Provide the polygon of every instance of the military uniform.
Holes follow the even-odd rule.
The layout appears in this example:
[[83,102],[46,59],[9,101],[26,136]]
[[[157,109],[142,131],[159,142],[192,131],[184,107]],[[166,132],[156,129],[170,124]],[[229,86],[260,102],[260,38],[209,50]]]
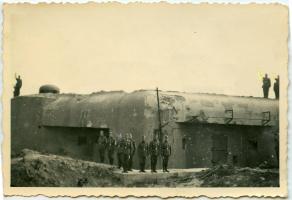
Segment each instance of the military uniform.
[[102,135],[103,136],[99,136],[98,141],[98,146],[99,152],[100,162],[103,163],[104,163],[105,151],[106,151],[107,143],[107,139],[106,137]]
[[118,168],[121,168],[123,164],[123,139],[121,139],[123,138],[119,139],[116,145],[117,155],[118,164]]
[[273,87],[275,94],[275,98],[278,99],[279,99],[279,80],[280,79],[276,78],[276,82],[274,84],[274,89]]
[[151,161],[151,170],[152,172],[156,172],[157,159],[159,154],[159,144],[157,140],[152,140],[149,145],[149,150]]
[[128,170],[132,171],[133,159],[136,149],[136,145],[134,140],[132,139],[128,139],[130,140],[131,150],[129,161],[128,168]]
[[123,140],[122,149],[122,158],[123,168],[123,172],[127,173],[129,168],[129,163],[131,152],[131,141],[129,139],[125,139]]
[[140,172],[145,172],[146,156],[147,158],[148,151],[148,147],[147,143],[143,140],[138,146],[138,153],[140,168]]
[[17,77],[16,80],[16,85],[14,87],[14,97],[16,97],[20,95],[20,90],[22,86],[22,79],[19,77]]
[[271,85],[271,83],[270,78],[268,78],[267,76],[263,78],[263,82],[262,89],[263,87],[264,98],[268,98],[269,93],[269,89]]
[[162,162],[163,168],[163,172],[168,172],[168,169],[167,171],[169,157],[171,154],[171,147],[169,143],[167,142],[169,141],[164,141],[162,145],[162,154],[163,164]]
[[108,138],[107,146],[108,154],[109,164],[112,165],[113,165],[114,159],[113,157],[115,149],[116,142],[114,138],[111,136]]

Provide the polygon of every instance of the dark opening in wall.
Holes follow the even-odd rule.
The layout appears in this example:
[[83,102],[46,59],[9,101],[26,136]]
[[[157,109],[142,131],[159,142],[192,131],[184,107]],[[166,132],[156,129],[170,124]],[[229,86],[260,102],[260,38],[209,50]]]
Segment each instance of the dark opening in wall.
[[85,136],[78,136],[78,145],[82,145],[87,144],[87,137]]
[[182,147],[184,151],[186,149],[187,137],[185,134],[182,139]]
[[257,140],[251,139],[249,141],[248,139],[249,148],[255,151],[259,150],[258,149],[258,144]]
[[238,163],[238,156],[237,155],[233,155],[232,161],[234,165],[237,165]]

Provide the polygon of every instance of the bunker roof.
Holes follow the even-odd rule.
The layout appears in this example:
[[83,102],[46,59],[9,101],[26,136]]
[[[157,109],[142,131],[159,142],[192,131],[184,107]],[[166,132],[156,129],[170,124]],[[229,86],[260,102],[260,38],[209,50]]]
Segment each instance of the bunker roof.
[[[258,97],[245,97],[216,94],[193,93],[170,91],[159,91],[160,105],[162,114],[167,113],[170,117],[169,121],[176,123],[203,123],[226,124],[258,126],[274,126],[278,124],[279,104],[278,100],[260,98]],[[124,109],[136,111],[140,110],[144,118],[157,117],[157,99],[155,90],[139,90],[129,93],[122,91],[110,91],[112,92],[102,91],[86,95],[74,94],[40,94],[18,97],[16,98],[32,98],[36,97],[41,98],[51,98],[50,103],[46,104],[43,109],[43,124],[50,126],[62,126],[81,127],[79,126],[99,127],[106,126],[108,120],[122,120],[117,113]]]

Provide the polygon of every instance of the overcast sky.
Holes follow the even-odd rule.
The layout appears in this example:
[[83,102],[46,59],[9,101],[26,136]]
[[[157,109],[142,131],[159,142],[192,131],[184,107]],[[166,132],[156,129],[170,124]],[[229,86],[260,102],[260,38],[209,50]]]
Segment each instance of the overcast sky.
[[[4,19],[6,24],[4,47],[5,58],[4,63],[4,70],[8,69],[12,79],[15,73],[22,75],[23,83],[22,94],[30,94],[37,93],[40,86],[44,84],[56,84],[65,93],[89,93],[101,90],[123,90],[128,92],[139,89],[154,89],[158,87],[163,90],[171,90],[191,92],[214,93],[247,96],[262,96],[261,77],[265,73],[269,73],[273,84],[275,76],[283,69],[287,67],[287,36],[285,32],[287,25],[286,17],[287,11],[285,7],[272,5],[251,7],[247,5],[237,6],[184,5],[150,4],[142,6],[111,4],[95,5],[72,5],[68,6],[44,5],[34,6],[23,5],[7,7]],[[14,81],[9,83],[9,90],[13,90]]]

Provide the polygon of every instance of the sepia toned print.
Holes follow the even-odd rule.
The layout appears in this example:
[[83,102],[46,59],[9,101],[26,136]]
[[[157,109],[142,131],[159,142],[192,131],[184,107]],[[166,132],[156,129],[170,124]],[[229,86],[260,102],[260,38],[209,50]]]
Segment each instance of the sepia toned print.
[[173,5],[165,3],[153,4],[120,4],[116,3],[100,4],[89,3],[80,5],[70,4],[13,4],[4,6],[4,128],[5,132],[3,150],[6,162],[4,167],[5,195],[29,195],[42,194],[50,196],[59,195],[77,196],[81,195],[110,196],[150,196],[171,197],[176,196],[191,197],[205,195],[210,197],[229,196],[287,196],[286,146],[287,136],[287,62],[288,13],[286,7],[278,4],[264,5],[237,5],[179,4]]

